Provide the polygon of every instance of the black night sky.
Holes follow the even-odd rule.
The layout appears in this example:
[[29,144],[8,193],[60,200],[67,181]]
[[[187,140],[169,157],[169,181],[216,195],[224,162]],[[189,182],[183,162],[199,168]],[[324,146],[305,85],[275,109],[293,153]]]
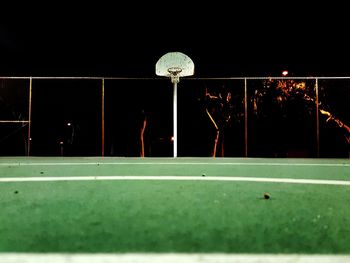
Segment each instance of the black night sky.
[[[159,57],[170,51],[180,51],[191,57],[195,64],[197,77],[263,76],[280,75],[281,70],[288,68],[292,75],[305,76],[349,76],[348,61],[350,57],[348,37],[346,31],[346,16],[340,6],[336,8],[318,6],[317,12],[311,7],[286,5],[282,6],[251,5],[233,6],[222,5],[218,6],[208,5],[180,7],[140,4],[133,6],[130,2],[129,6],[87,5],[68,8],[64,6],[32,8],[21,12],[11,9],[13,15],[0,21],[0,76],[73,76],[154,77],[154,66]],[[186,4],[179,2],[178,6]]]

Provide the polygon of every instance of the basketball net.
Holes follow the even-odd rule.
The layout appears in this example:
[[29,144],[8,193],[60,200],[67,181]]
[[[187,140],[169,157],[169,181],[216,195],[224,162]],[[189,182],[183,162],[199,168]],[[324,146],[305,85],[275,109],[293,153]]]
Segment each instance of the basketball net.
[[169,68],[168,71],[170,74],[172,84],[173,83],[178,83],[179,81],[179,73],[181,73],[182,69],[178,67],[171,67],[173,68]]

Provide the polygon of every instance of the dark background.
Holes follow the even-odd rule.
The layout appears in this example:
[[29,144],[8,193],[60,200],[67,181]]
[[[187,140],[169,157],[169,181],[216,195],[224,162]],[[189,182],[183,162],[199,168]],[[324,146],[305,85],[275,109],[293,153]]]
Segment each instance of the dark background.
[[[303,3],[284,3],[275,5],[264,3],[194,3],[177,1],[160,3],[138,2],[105,4],[101,2],[88,4],[52,3],[35,6],[31,3],[2,7],[2,16],[0,22],[0,76],[54,76],[82,76],[146,78],[155,78],[155,65],[158,59],[167,52],[179,51],[189,56],[195,64],[195,77],[201,78],[222,77],[256,77],[281,76],[282,70],[288,69],[290,76],[349,76],[350,41],[348,35],[347,7],[320,4],[307,6]],[[35,141],[32,148],[37,155],[51,154],[60,154],[59,143],[65,132],[67,122],[75,119],[81,121],[80,129],[88,132],[79,145],[91,145],[91,135],[94,141],[100,140],[100,116],[99,93],[95,93],[101,83],[83,84],[34,82],[33,133],[44,143],[35,149]],[[143,99],[147,97],[149,114],[157,121],[152,130],[158,132],[156,140],[168,140],[171,135],[171,83],[167,81],[149,92],[142,88],[145,82],[107,86],[110,107],[107,111],[106,143],[111,146],[105,151],[112,155],[137,155],[124,145],[115,146],[115,140],[131,134],[131,128],[125,130],[120,134],[118,116],[124,115],[121,120],[132,128],[134,118],[144,109]],[[182,98],[184,104],[179,113],[187,117],[189,111],[198,113],[199,119],[188,117],[188,122],[178,124],[186,128],[181,130],[179,136],[188,146],[195,138],[199,142],[189,153],[179,144],[179,154],[209,156],[213,137],[212,125],[198,100],[203,94],[206,85],[199,81],[192,91]],[[171,155],[171,146],[168,141],[154,144],[153,155]],[[92,146],[82,147],[74,155],[93,155],[100,152],[101,144],[97,142]],[[344,96],[345,84],[341,94],[334,93],[333,113],[337,105],[344,105],[348,96]],[[234,137],[239,138],[231,152],[232,156],[242,156],[242,133]],[[4,83],[3,87],[11,90],[11,84]],[[341,104],[334,102],[341,97],[345,98]],[[179,93],[186,83],[181,81]],[[190,135],[184,138],[184,130]],[[339,110],[338,115],[347,115]]]
[[349,46],[346,8],[340,5],[335,6],[319,4],[306,6],[304,2],[282,3],[278,5],[263,3],[209,3],[173,2],[152,3],[146,2],[75,4],[62,2],[58,4],[25,4],[2,7],[2,17],[0,23],[0,76],[48,76],[119,76],[155,77],[155,64],[162,55],[171,51],[180,51],[191,57],[195,64],[195,75],[199,77],[262,76],[280,75],[282,69],[288,69],[291,74],[301,76],[330,76],[349,75]]

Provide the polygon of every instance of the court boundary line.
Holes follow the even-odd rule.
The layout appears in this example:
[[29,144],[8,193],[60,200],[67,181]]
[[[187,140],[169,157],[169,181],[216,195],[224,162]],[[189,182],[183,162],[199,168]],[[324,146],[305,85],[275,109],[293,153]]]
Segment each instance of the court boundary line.
[[268,263],[292,263],[312,263],[316,262],[321,263],[332,263],[336,262],[341,263],[350,261],[350,255],[344,254],[335,255],[329,254],[251,254],[197,253],[158,253],[124,253],[119,254],[115,253],[108,254],[100,253],[93,254],[83,253],[42,253],[0,253],[0,261],[8,263],[16,263],[20,262],[25,263],[45,263],[49,262],[54,263],[83,263],[87,262],[92,263],[110,263],[114,262],[125,263],[161,263],[165,262],[170,263],[227,263],[257,263],[261,262]]
[[117,175],[119,176],[89,176],[47,177],[0,177],[0,183],[19,182],[37,182],[60,181],[90,181],[113,180],[122,180],[127,181],[136,180],[145,181],[149,180],[158,181],[233,181],[256,182],[285,183],[304,184],[332,185],[350,185],[350,181],[344,180],[335,180],[313,179],[304,179],[282,178],[249,177],[227,176],[123,176]]
[[324,166],[333,167],[331,166],[338,167],[350,167],[350,163],[333,163],[335,164],[329,163],[278,163],[256,162],[252,163],[238,162],[216,162],[218,163],[212,162],[185,162],[181,163],[169,162],[7,162],[1,163],[0,161],[0,166],[60,166],[97,165],[95,166],[104,165],[214,165],[221,166],[221,165],[244,166]]

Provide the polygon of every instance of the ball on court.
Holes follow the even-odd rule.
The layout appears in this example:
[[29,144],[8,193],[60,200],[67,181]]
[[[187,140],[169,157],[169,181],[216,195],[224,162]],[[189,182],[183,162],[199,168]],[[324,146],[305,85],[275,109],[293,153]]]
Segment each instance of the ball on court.
[[266,192],[265,192],[263,196],[264,196],[264,199],[270,199],[270,194]]
[[202,173],[203,178],[205,176],[207,175],[204,173]]

